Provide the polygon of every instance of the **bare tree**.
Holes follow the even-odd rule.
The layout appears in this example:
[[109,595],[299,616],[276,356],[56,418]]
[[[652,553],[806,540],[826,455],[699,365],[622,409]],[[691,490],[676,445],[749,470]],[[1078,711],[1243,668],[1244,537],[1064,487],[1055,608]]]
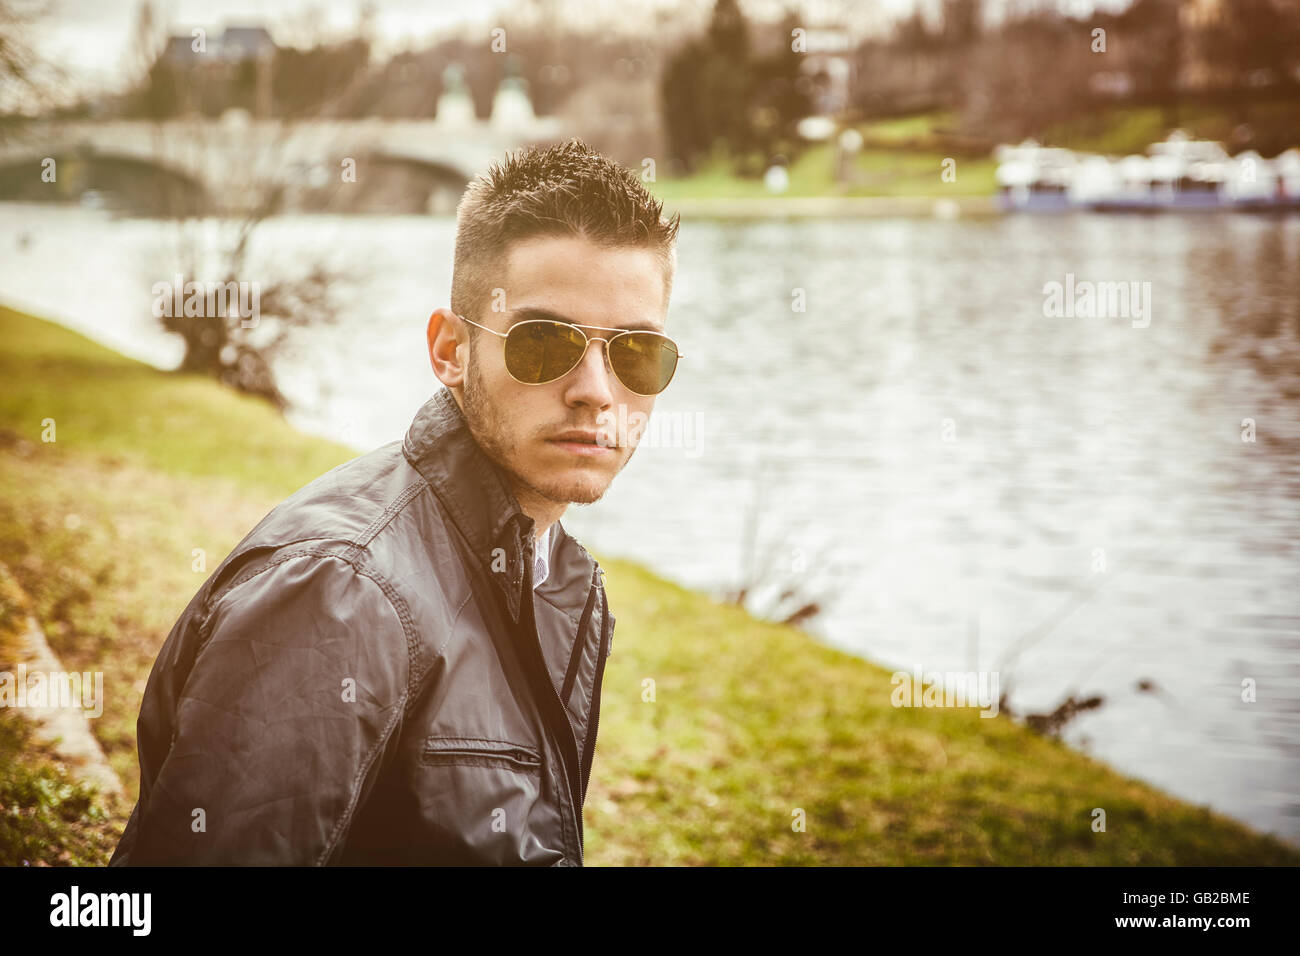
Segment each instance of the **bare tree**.
[[[181,336],[186,348],[180,369],[210,374],[233,388],[263,397],[282,410],[288,402],[273,380],[272,365],[296,330],[337,323],[340,313],[338,289],[361,278],[355,269],[343,270],[329,262],[325,253],[308,257],[290,275],[284,268],[252,256],[255,239],[266,222],[286,209],[286,197],[300,188],[309,171],[283,161],[288,152],[314,152],[322,169],[349,151],[319,118],[335,114],[343,88],[321,103],[314,116],[252,118],[233,110],[220,122],[192,114],[182,119],[154,118],[154,148],[162,163],[182,158],[184,168],[202,170],[201,181],[219,188],[177,193],[164,213],[176,222],[172,254],[176,270],[186,278],[228,293],[205,298],[204,307],[159,315],[164,330]],[[250,287],[256,292],[256,316],[244,308],[231,308],[232,295]],[[185,81],[197,84],[207,82],[207,72],[195,69]],[[334,190],[342,187],[342,176],[334,175]],[[183,289],[177,301],[189,299]]]
[[0,139],[20,124],[24,117],[40,111],[51,93],[67,78],[62,68],[39,55],[32,41],[33,26],[51,12],[50,0],[0,0],[0,118]]

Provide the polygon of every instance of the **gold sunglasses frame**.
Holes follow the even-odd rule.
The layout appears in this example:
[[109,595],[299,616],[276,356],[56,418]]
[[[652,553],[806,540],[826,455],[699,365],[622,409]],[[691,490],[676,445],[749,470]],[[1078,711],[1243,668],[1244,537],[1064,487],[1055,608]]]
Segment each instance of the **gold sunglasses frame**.
[[[614,368],[609,355],[609,345],[621,336],[635,334],[655,335],[669,342],[675,350],[679,361],[685,357],[680,351],[675,340],[665,334],[651,330],[637,329],[622,329],[562,322],[556,320],[539,318],[521,321],[512,326],[510,331],[523,326],[536,323],[545,323],[551,325],[570,326],[578,329],[585,339],[583,352],[573,366],[560,375],[543,382],[525,382],[517,378],[506,365],[507,372],[515,381],[525,385],[541,385],[550,384],[565,377],[580,365],[585,358],[586,352],[593,341],[605,341],[604,355],[606,367],[625,389],[633,394],[643,397],[653,397],[665,391],[675,377],[676,364],[668,381],[658,393],[640,393],[630,388],[622,379]],[[508,339],[510,332],[502,333],[457,314],[457,318],[503,339]],[[588,336],[584,329],[594,329],[618,333],[608,338]]]

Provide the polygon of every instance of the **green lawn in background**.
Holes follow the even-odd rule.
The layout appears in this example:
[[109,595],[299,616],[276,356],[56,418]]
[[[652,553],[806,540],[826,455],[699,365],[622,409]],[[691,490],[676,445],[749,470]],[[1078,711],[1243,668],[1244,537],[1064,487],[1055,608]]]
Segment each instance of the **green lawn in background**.
[[886,197],[917,196],[937,198],[992,195],[995,191],[994,172],[997,164],[989,157],[975,158],[955,157],[955,181],[944,182],[941,177],[946,154],[940,151],[884,148],[866,146],[856,155],[854,184],[840,186],[835,179],[835,148],[827,143],[812,145],[789,165],[789,187],[780,195],[769,192],[761,179],[746,179],[731,173],[729,164],[721,157],[711,160],[690,176],[675,178],[660,177],[658,182],[648,184],[657,198],[670,202],[697,199],[768,199],[777,197],[854,196],[877,196]]

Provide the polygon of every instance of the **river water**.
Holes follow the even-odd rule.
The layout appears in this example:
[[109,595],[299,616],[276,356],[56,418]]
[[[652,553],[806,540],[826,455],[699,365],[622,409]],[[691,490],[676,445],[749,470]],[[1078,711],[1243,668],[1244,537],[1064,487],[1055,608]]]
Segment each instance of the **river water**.
[[[1068,725],[1064,739],[1124,772],[1300,843],[1300,219],[1223,214],[1109,217],[1085,214],[969,221],[910,219],[685,223],[668,329],[686,353],[672,387],[657,401],[654,431],[599,504],[569,509],[565,527],[601,553],[632,558],[685,585],[720,594],[749,578],[757,611],[785,585],[821,599],[824,611],[807,626],[828,643],[900,671],[995,671],[1015,712],[1052,710],[1068,693],[1106,700]],[[302,331],[276,368],[298,426],[366,449],[402,437],[413,414],[436,387],[422,339],[428,312],[447,303],[455,223],[449,218],[296,217],[266,222],[254,237],[258,281],[318,258],[354,274],[340,325]],[[152,283],[172,277],[176,227],[78,209],[0,203],[0,300],[54,318],[158,367],[174,367],[181,354],[150,313]],[[1095,317],[1049,315],[1046,283],[1149,282],[1149,312]]]

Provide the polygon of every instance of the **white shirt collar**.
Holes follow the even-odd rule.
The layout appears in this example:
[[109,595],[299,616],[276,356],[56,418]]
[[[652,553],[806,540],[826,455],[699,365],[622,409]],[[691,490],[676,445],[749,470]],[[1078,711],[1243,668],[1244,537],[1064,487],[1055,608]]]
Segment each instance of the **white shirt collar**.
[[535,549],[534,588],[539,586],[549,577],[549,545],[551,528],[549,526],[542,536],[535,541]]

